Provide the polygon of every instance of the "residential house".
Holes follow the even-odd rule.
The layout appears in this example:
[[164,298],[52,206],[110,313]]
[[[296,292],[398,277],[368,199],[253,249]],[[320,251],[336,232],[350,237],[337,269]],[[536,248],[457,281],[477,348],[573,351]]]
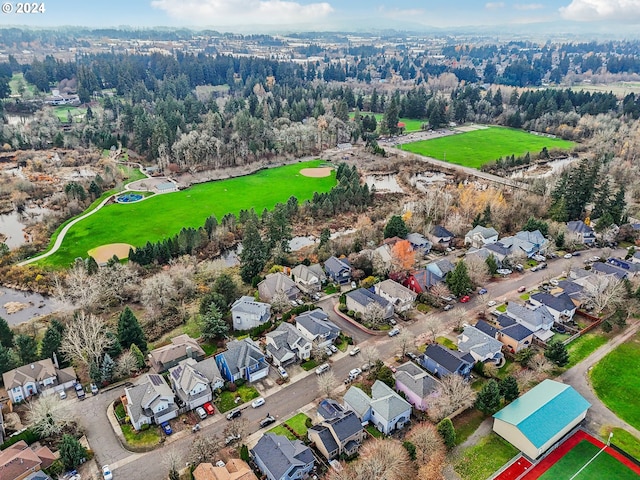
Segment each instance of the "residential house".
[[389,319],[393,316],[394,310],[393,306],[389,301],[367,289],[361,288],[346,293],[346,305],[348,309],[365,316],[369,314],[371,305],[375,305],[382,309],[384,319]]
[[437,276],[444,279],[450,271],[454,270],[455,266],[452,262],[445,258],[444,258],[434,262],[427,264],[426,269],[430,271]]
[[159,425],[163,422],[177,417],[178,411],[174,393],[165,381],[163,376],[158,374],[153,373],[141,375],[133,387],[124,388],[126,403],[125,407],[131,423],[135,430],[140,430],[142,425],[155,423]]
[[502,351],[502,343],[499,341],[473,326],[464,326],[463,332],[457,336],[458,350],[463,353],[468,353],[473,357],[476,362],[493,363],[498,367],[503,367],[505,360]]
[[373,255],[377,257],[380,263],[384,268],[385,272],[390,270],[393,262],[393,258],[391,252],[391,248],[388,244],[384,244],[379,247],[375,249]]
[[555,444],[580,423],[586,416],[588,410],[591,405],[575,390],[571,386],[547,379],[542,382],[505,407],[494,415],[493,431],[505,439],[530,458],[536,459]]
[[290,441],[287,437],[271,433],[267,433],[262,436],[254,447],[250,451],[251,456],[258,467],[267,480],[291,480],[307,478],[307,477],[313,469],[315,464],[315,459],[313,454],[309,447],[299,440]]
[[526,348],[530,347],[533,341],[534,333],[522,324],[515,323],[511,325],[501,329],[497,333],[497,339],[513,354],[517,353]]
[[295,317],[296,327],[304,336],[319,347],[325,347],[334,342],[339,336],[341,332],[340,328],[330,320],[327,314],[322,309],[318,308],[317,309],[300,314]]
[[536,337],[543,341],[550,339],[553,335],[551,329],[555,320],[553,316],[545,306],[530,308],[520,305],[514,302],[508,302],[506,314],[533,332]]
[[406,239],[410,244],[413,251],[418,252],[422,254],[428,254],[432,247],[432,244],[426,237],[419,233],[409,233]]
[[3,380],[7,394],[13,403],[18,403],[24,401],[33,395],[37,395],[49,389],[56,391],[61,391],[71,387],[76,381],[76,376],[72,367],[61,369],[56,368],[52,360],[47,358],[17,368],[4,373]]
[[512,253],[510,249],[505,247],[502,243],[498,242],[493,244],[488,244],[480,250],[485,250],[488,252],[487,257],[493,255],[498,265],[501,266],[505,261]]
[[341,284],[349,283],[351,280],[351,266],[346,258],[341,258],[339,259],[334,256],[331,256],[325,261],[324,266],[327,277],[334,283]]
[[569,296],[572,300],[576,306],[580,306],[582,302],[582,294],[584,287],[570,280],[560,280],[556,288],[559,293],[563,293]]
[[597,274],[602,275],[614,276],[617,280],[623,280],[630,276],[630,272],[618,266],[608,263],[598,262],[594,262],[591,270]]
[[455,235],[444,227],[439,225],[435,225],[437,226],[433,226],[428,235],[429,240],[430,239],[434,246],[438,246],[442,249],[445,249],[451,246],[451,243]]
[[475,361],[470,354],[452,350],[439,344],[429,344],[424,353],[418,356],[418,362],[430,373],[438,378],[453,374],[461,375],[465,379],[469,378],[470,373]]
[[265,378],[268,375],[269,367],[265,360],[265,355],[254,341],[249,338],[241,340],[234,340],[227,343],[227,350],[216,355],[215,357],[216,363],[223,377],[228,381],[234,381],[241,378],[247,381],[252,382]]
[[327,460],[331,460],[343,455],[350,458],[356,454],[366,435],[361,422],[354,411],[345,411],[342,415],[322,422],[309,428],[307,434],[310,441],[314,442],[315,445]]
[[535,253],[544,254],[549,242],[539,230],[532,231],[520,231],[515,234],[515,237],[525,242],[527,242],[533,245],[533,249]]
[[320,291],[323,283],[325,283],[327,279],[326,275],[322,268],[319,264],[315,264],[308,266],[301,264],[299,264],[291,270],[291,277],[301,291],[307,294],[312,294]]
[[257,302],[253,297],[247,296],[242,296],[231,305],[231,313],[234,330],[245,331],[253,329],[262,325],[271,319],[271,306],[267,303]]
[[498,232],[494,229],[490,227],[486,227],[478,225],[465,234],[465,245],[471,245],[471,246],[479,249],[488,244],[495,243],[498,241]]
[[396,313],[402,313],[412,308],[417,297],[416,293],[410,289],[391,279],[387,279],[374,285],[375,293],[389,301],[393,306]]
[[631,276],[635,275],[640,269],[640,265],[636,262],[633,261],[633,258],[629,260],[624,260],[620,258],[611,257],[605,262],[616,267],[621,268],[628,271]]
[[319,422],[323,422],[325,420],[329,420],[343,416],[347,410],[340,404],[337,401],[330,398],[327,398],[320,401],[317,410],[317,415]]
[[209,463],[201,463],[196,467],[192,473],[194,480],[259,480],[247,463],[239,459],[229,459],[224,466],[220,466]]
[[634,263],[639,264],[640,262],[640,251],[636,251],[631,258],[631,262]]
[[275,272],[277,273],[268,274],[265,279],[258,284],[258,290],[260,299],[265,302],[271,302],[276,294],[280,292],[284,293],[288,300],[294,300],[298,298],[301,293],[295,282],[288,276],[281,272]]
[[443,278],[438,276],[430,270],[424,269],[414,270],[407,278],[404,283],[405,286],[418,294],[426,292],[433,286],[443,281]]
[[522,254],[529,258],[544,252],[548,243],[548,242],[537,229],[535,232],[521,231],[510,237],[504,237],[499,240],[498,244],[505,249],[509,251],[511,255],[518,256],[518,254]]
[[196,340],[184,334],[171,338],[171,343],[167,345],[157,348],[149,352],[148,357],[152,369],[157,373],[161,373],[176,365],[183,360],[188,358],[192,358],[198,361],[205,359],[205,352]]
[[3,480],[22,480],[30,477],[34,472],[38,472],[49,467],[56,460],[56,456],[49,448],[45,446],[34,448],[30,448],[24,440],[20,440],[12,445],[0,451],[0,478]]
[[190,409],[194,409],[212,400],[212,392],[209,380],[205,374],[198,369],[198,362],[191,358],[187,358],[181,362],[176,366],[169,369],[169,377],[174,391],[180,400]]
[[268,355],[272,358],[275,365],[284,366],[300,361],[304,361],[310,358],[312,347],[312,342],[290,323],[283,322],[273,331],[266,334],[266,350]]
[[426,411],[438,385],[437,381],[421,368],[412,362],[407,362],[397,367],[395,375],[395,389],[400,392],[404,393],[406,400],[416,409],[422,411]]
[[369,422],[375,426],[379,431],[387,435],[398,429],[402,428],[410,421],[411,405],[393,390],[380,380],[376,380],[372,387],[370,397],[358,387],[351,386],[345,394],[343,398],[344,405],[346,409],[354,411],[358,416],[362,422]]
[[591,226],[587,225],[581,220],[571,221],[567,222],[567,228],[570,235],[572,237],[580,243],[586,245],[591,245],[595,243],[596,239],[595,231]]
[[544,292],[541,292],[530,295],[529,302],[535,306],[545,306],[554,318],[556,322],[563,322],[570,321],[573,317],[576,311],[576,306],[569,295],[565,293],[560,294],[555,296]]

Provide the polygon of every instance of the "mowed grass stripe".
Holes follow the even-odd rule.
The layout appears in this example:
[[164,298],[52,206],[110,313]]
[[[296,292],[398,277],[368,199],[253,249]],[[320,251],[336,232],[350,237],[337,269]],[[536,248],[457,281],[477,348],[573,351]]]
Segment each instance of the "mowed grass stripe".
[[327,192],[336,184],[334,171],[331,176],[323,178],[305,177],[299,173],[301,169],[316,167],[327,162],[317,160],[264,170],[248,176],[199,184],[185,190],[168,194],[156,195],[142,202],[130,204],[109,204],[93,215],[73,226],[66,235],[59,251],[38,263],[51,266],[67,266],[77,257],[86,257],[89,249],[112,243],[127,243],[138,246],[163,239],[176,234],[184,227],[200,227],[211,214],[215,215],[219,221],[228,213],[238,214],[240,210],[254,209],[260,215],[264,208],[272,209],[277,202],[286,202],[290,196],[295,196],[300,203],[313,197],[314,192]]
[[539,153],[543,147],[562,149],[571,149],[575,143],[566,140],[545,137],[532,134],[520,130],[498,127],[491,127],[485,129],[477,130],[429,140],[425,140],[404,144],[400,148],[407,151],[464,166],[475,168],[479,168],[483,165],[494,161],[501,157],[513,155],[519,156],[528,153]]
[[[422,124],[428,123],[428,119],[414,119],[403,117],[399,118],[399,122],[405,123],[404,131],[407,133],[421,131]],[[361,116],[365,116],[374,115],[377,123],[379,125],[383,117],[383,113],[360,112]],[[355,117],[355,113],[351,112],[349,117],[351,121]]]

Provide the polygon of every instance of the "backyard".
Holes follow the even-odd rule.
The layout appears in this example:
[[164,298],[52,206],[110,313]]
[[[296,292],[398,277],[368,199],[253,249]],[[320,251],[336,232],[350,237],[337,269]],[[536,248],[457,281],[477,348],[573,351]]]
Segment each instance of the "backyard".
[[520,130],[498,127],[492,127],[454,135],[404,144],[399,148],[418,154],[431,157],[467,167],[478,168],[499,158],[512,155],[520,156],[529,152],[533,154],[541,151],[543,147],[568,150],[574,146],[573,142],[531,134]]
[[567,349],[569,353],[569,363],[566,367],[567,369],[572,367],[579,363],[604,344],[606,344],[609,339],[606,335],[601,332],[592,331],[581,336],[567,345]]
[[491,434],[481,439],[477,444],[470,447],[463,451],[461,455],[455,460],[454,467],[455,471],[460,475],[463,480],[485,480],[517,454],[518,450],[505,440],[494,433]]

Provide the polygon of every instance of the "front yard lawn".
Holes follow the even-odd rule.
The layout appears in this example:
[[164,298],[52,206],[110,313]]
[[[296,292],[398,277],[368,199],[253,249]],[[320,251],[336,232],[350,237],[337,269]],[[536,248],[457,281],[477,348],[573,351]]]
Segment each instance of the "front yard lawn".
[[161,436],[160,434],[159,427],[155,426],[151,426],[146,430],[141,430],[140,432],[136,432],[132,425],[128,424],[122,424],[121,428],[126,441],[131,447],[152,447],[160,443]]
[[[301,366],[305,371],[309,371],[317,367],[317,363],[315,360],[311,359],[301,364]],[[345,350],[340,349],[343,351]]]
[[[305,438],[307,435],[307,428],[306,423],[308,418],[304,413],[300,413],[283,422],[287,425],[302,438]],[[292,440],[296,439],[295,435],[290,431],[283,425],[279,425],[268,431],[272,433],[279,435],[283,435]]]
[[505,304],[503,304],[496,307],[496,310],[502,313],[505,313],[507,309],[507,305]]
[[285,427],[283,425],[279,425],[269,430],[267,433],[271,433],[287,437],[290,440],[296,440],[296,436],[290,431]]
[[[223,391],[216,402],[220,411],[221,412],[225,412],[230,410],[240,404],[248,402],[260,396],[257,390],[251,386],[244,385],[237,388],[237,392]],[[236,396],[241,398],[241,402],[235,403]]]
[[448,338],[446,337],[440,336],[436,338],[436,343],[437,343],[448,348],[452,350],[456,350],[458,349],[456,344],[455,343],[455,342]]
[[384,436],[385,435],[372,425],[370,424],[365,427],[367,432],[373,436],[375,438],[383,438]]
[[598,332],[597,333],[589,332],[568,344],[567,347],[569,354],[569,363],[566,368],[571,368],[584,359],[607,342],[609,338],[602,333]]
[[494,433],[491,434],[483,438],[475,445],[466,449],[459,458],[455,461],[454,466],[455,471],[465,480],[485,480],[517,454],[518,450],[505,440]]

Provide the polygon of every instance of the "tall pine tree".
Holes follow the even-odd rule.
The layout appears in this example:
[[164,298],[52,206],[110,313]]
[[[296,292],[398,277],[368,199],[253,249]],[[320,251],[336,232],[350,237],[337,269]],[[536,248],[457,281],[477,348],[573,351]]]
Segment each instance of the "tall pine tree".
[[126,307],[119,317],[117,335],[118,333],[118,340],[121,346],[127,347],[133,344],[137,345],[143,353],[147,351],[147,345],[144,333],[135,315],[128,306]]

